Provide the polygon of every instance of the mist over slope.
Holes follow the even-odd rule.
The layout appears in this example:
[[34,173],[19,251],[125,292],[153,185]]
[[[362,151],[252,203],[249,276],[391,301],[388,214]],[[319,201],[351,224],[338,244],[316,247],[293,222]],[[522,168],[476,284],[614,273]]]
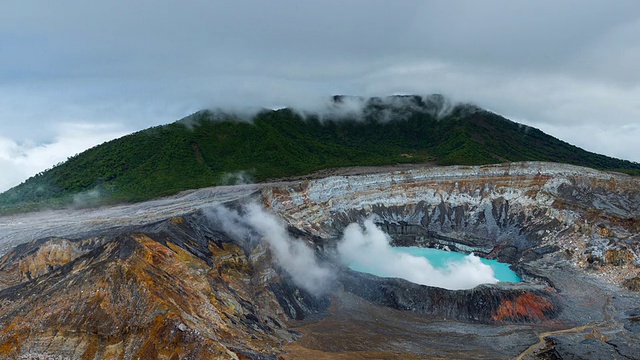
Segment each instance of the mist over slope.
[[52,206],[78,205],[83,206],[126,201],[138,201],[176,193],[182,190],[233,183],[239,178],[258,181],[305,174],[321,169],[344,166],[431,162],[441,165],[476,165],[517,161],[551,161],[624,172],[635,175],[640,174],[640,164],[591,153],[552,137],[534,128],[513,122],[496,114],[468,104],[453,104],[440,95],[425,96],[393,96],[385,98],[367,98],[336,96],[323,106],[306,111],[289,109],[264,110],[252,115],[203,110],[171,124],[151,128],[102,144],[70,158],[64,163],[41,173],[0,195],[0,212],[10,212]]

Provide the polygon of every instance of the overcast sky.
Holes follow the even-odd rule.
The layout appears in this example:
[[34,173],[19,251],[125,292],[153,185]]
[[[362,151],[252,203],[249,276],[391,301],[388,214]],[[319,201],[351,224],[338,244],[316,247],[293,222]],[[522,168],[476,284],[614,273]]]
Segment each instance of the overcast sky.
[[0,192],[89,147],[136,130],[173,121],[205,107],[246,107],[309,106],[333,94],[373,95],[442,93],[457,101],[469,101],[591,151],[640,162],[640,2],[619,0],[529,1],[384,1],[366,0],[278,1],[171,1],[3,0],[0,15]]

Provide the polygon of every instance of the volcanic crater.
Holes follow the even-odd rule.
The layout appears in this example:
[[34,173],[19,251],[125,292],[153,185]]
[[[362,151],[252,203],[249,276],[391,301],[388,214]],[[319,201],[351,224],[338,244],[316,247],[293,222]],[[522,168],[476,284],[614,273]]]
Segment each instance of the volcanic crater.
[[[515,163],[502,165],[438,167],[428,166],[352,170],[271,183],[211,188],[187,192],[166,199],[99,209],[68,210],[0,217],[0,354],[4,358],[156,358],[160,359],[207,358],[297,359],[312,358],[568,358],[638,358],[640,335],[636,324],[640,296],[636,289],[640,271],[640,181],[633,177],[567,165],[544,163]],[[508,262],[524,282],[485,284],[464,291],[415,284],[399,278],[383,278],[351,270],[338,260],[337,247],[346,227],[369,219],[390,236],[393,245],[442,248]],[[312,249],[317,262],[332,272],[331,282],[320,294],[307,289],[283,266],[259,231],[236,231],[214,209],[222,207],[241,214],[250,203],[259,203],[286,224],[287,235]]]

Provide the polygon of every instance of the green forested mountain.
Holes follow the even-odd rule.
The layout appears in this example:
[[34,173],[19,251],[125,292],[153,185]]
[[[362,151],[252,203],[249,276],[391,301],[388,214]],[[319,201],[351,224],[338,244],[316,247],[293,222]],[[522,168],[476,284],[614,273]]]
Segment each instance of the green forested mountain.
[[[445,165],[456,164],[475,165],[513,161],[547,161],[573,164],[640,175],[640,164],[591,153],[545,134],[539,130],[510,121],[498,115],[470,105],[451,106],[441,97],[397,96],[383,99],[377,98],[366,99],[334,97],[329,111],[322,115],[296,112],[290,109],[264,110],[249,119],[219,112],[201,111],[174,123],[137,132],[92,148],[69,159],[64,163],[37,175],[0,195],[0,213],[34,209],[43,206],[62,206],[74,203],[89,204],[138,201],[175,193],[182,190],[224,184],[230,180],[229,174],[244,172],[256,181],[308,173],[319,169],[355,165],[375,165],[430,161]],[[362,107],[354,111],[345,111],[345,102],[354,101]]]

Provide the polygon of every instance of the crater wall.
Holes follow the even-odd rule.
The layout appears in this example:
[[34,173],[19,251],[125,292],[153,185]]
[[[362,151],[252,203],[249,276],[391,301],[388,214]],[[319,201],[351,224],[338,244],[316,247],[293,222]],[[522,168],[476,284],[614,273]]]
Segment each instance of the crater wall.
[[557,253],[576,266],[595,268],[606,273],[616,282],[637,274],[639,265],[640,181],[628,175],[608,173],[570,165],[529,162],[501,165],[466,167],[428,167],[390,173],[331,177],[262,188],[263,201],[294,227],[321,238],[339,238],[346,225],[370,217],[391,236],[397,245],[444,246],[467,252],[471,251],[513,263],[535,259],[549,253]]

